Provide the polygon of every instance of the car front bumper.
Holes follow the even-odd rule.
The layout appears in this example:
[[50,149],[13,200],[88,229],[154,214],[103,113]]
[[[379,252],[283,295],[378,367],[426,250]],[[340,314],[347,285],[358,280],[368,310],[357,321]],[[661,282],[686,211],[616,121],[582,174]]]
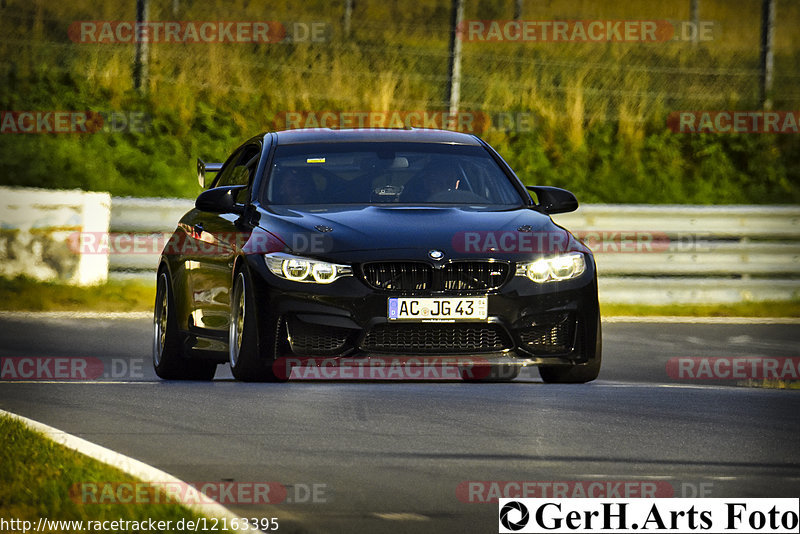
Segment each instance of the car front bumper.
[[357,272],[326,285],[294,282],[277,277],[267,270],[262,258],[252,255],[247,262],[262,282],[258,297],[266,325],[278,325],[280,335],[285,332],[291,356],[301,358],[384,358],[388,356],[405,356],[451,358],[476,357],[496,364],[547,365],[584,363],[593,354],[590,349],[596,336],[599,315],[596,278],[593,261],[588,262],[587,269],[579,278],[537,285],[524,277],[512,276],[498,289],[490,291],[449,291],[420,294],[418,296],[486,296],[488,300],[488,317],[484,320],[435,322],[431,321],[410,322],[387,319],[388,298],[410,294],[371,288]]

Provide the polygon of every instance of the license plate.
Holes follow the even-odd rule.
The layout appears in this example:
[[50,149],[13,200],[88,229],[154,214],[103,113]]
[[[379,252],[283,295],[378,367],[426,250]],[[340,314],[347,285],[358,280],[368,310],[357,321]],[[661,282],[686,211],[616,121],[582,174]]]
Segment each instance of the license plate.
[[388,299],[388,319],[393,320],[412,320],[421,321],[450,320],[478,320],[487,319],[488,297],[452,298],[417,298],[399,297]]

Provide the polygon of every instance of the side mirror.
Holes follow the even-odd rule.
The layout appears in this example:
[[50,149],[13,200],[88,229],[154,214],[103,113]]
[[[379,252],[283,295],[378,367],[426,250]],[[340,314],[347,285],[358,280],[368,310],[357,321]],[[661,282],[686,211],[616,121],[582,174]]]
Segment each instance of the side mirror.
[[554,214],[571,212],[577,210],[579,205],[575,195],[569,191],[561,188],[546,186],[526,186],[526,189],[535,193],[538,200],[536,207],[546,214]]
[[206,173],[209,172],[216,173],[220,171],[222,167],[222,163],[207,163],[203,162],[200,158],[197,158],[197,172],[199,185],[203,188],[207,187],[206,186]]
[[236,203],[236,198],[239,192],[247,188],[241,184],[236,186],[226,186],[213,188],[205,191],[198,196],[195,203],[195,207],[202,211],[214,213],[234,213],[241,214],[245,210],[244,205]]

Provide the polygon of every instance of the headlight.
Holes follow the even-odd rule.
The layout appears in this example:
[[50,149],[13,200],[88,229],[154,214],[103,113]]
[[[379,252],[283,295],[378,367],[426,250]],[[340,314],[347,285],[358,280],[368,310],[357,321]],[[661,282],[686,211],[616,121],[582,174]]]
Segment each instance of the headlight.
[[352,268],[347,265],[336,264],[280,253],[273,253],[264,255],[267,266],[272,273],[282,278],[298,282],[328,284],[342,277],[352,275]]
[[583,253],[575,252],[548,258],[544,258],[531,262],[521,262],[517,264],[516,276],[526,276],[534,282],[541,283],[565,280],[578,277],[585,271],[586,265]]

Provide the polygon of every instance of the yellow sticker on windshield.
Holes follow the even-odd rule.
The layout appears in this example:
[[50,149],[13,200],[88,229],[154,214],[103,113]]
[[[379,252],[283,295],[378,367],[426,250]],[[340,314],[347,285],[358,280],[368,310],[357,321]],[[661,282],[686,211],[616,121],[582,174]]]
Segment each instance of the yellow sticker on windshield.
[[324,163],[326,162],[326,158],[322,157],[320,158],[307,158],[307,163]]

